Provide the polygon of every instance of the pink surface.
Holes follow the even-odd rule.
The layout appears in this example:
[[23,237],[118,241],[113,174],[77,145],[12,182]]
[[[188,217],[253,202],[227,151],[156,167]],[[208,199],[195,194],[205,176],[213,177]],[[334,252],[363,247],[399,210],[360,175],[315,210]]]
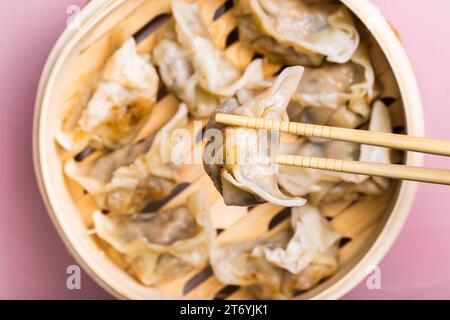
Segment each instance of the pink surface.
[[[65,25],[67,17],[66,10],[69,5],[82,4],[84,0],[0,0],[0,20],[3,26],[0,30],[1,47],[0,52],[0,99],[1,105],[0,132],[0,227],[0,298],[50,299],[111,298],[84,273],[81,280],[82,290],[69,291],[66,287],[66,268],[75,262],[68,254],[50,222],[40,197],[35,180],[32,165],[31,138],[32,117],[36,90],[41,70],[52,47]],[[364,282],[347,295],[346,299],[441,298],[450,298],[450,245],[450,213],[448,207],[449,187],[422,184],[411,215],[393,248],[381,263],[381,290],[369,290]],[[374,0],[402,34],[405,46],[416,71],[423,98],[428,137],[450,138],[449,122],[450,86],[448,75],[450,68],[450,43],[448,36],[450,29],[450,21],[447,14],[450,10],[450,0]],[[450,167],[450,160],[436,157],[427,157],[426,164],[430,166]]]

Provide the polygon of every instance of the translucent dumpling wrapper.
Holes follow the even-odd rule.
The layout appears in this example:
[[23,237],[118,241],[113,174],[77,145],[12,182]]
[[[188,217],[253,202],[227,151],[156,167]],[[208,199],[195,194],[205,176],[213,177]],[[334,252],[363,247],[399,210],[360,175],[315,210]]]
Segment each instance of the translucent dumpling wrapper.
[[[277,180],[278,166],[274,160],[278,150],[279,142],[279,133],[242,128],[224,127],[214,121],[215,114],[207,126],[206,137],[209,141],[205,149],[204,158],[204,168],[213,181],[216,187],[222,194],[227,205],[247,206],[265,202],[270,202],[283,206],[302,206],[306,201],[301,198],[289,197],[280,191]],[[289,67],[282,72],[270,87],[266,86],[270,84],[262,84],[263,87],[253,90],[242,90],[237,93],[235,98],[224,103],[216,112],[230,114],[264,118],[274,120],[287,120],[286,108],[293,93],[297,87],[303,71],[303,67]]]
[[276,236],[259,240],[243,242],[233,242],[222,245],[214,244],[211,250],[211,263],[214,273],[220,281],[226,284],[244,286],[251,290],[258,298],[269,299],[289,299],[298,292],[310,289],[316,285],[323,279],[330,276],[336,271],[338,266],[337,247],[341,235],[333,229],[316,208],[308,206],[293,208],[291,219],[292,231],[286,231]]
[[206,209],[206,202],[202,193],[197,193],[188,198],[186,204],[172,210],[153,213],[145,213],[126,216],[107,216],[98,211],[94,212],[93,217],[96,234],[116,250],[123,255],[128,267],[128,271],[137,277],[137,279],[145,285],[151,285],[161,280],[178,277],[195,268],[202,268],[207,264],[209,255],[209,247],[215,236],[214,230],[210,221],[209,213]]
[[261,81],[264,77],[261,60],[257,59],[250,63],[243,73],[229,61],[227,59],[224,52],[215,46],[206,27],[203,22],[199,13],[199,8],[198,4],[193,4],[180,0],[176,0],[172,2],[172,9],[175,20],[177,39],[181,46],[188,54],[193,68],[195,72],[196,80],[202,89],[211,94],[221,97],[232,97],[236,91],[244,87],[248,84]]
[[[306,68],[298,89],[293,99],[304,106],[315,107],[325,107],[335,109],[341,106],[348,104],[350,108],[356,112],[359,109],[358,104],[368,105],[374,97],[375,91],[375,75],[370,60],[366,46],[361,44],[356,51],[349,62],[342,64],[337,64],[325,63],[323,66],[314,68]],[[364,111],[364,116],[368,113]]]
[[[379,100],[373,104],[371,119],[369,126],[369,131],[389,133],[393,133],[392,122],[388,108]],[[393,163],[391,161],[391,153],[390,149],[386,148],[367,145],[361,145],[360,156],[359,161],[387,164]],[[370,178],[375,181],[382,189],[386,189],[389,184],[389,180],[385,178],[375,177]],[[358,182],[361,184],[369,178],[368,176],[360,175]]]
[[[280,166],[278,179],[279,184],[285,192],[293,196],[304,196],[311,195],[310,199],[314,204],[323,203],[330,203],[342,200],[354,200],[358,198],[359,194],[368,195],[377,195],[389,186],[389,180],[384,178],[375,177],[322,170],[308,169],[289,166]],[[381,163],[390,164],[390,149],[366,145],[359,145],[352,143],[336,141],[329,141],[325,142],[315,143],[309,142],[304,144],[300,143],[296,143],[281,145],[280,152],[287,154],[301,155],[305,156]],[[375,101],[369,126],[369,131],[385,132],[389,133],[393,131],[389,112],[386,106],[380,101]]]
[[96,87],[92,95],[85,105],[78,106],[73,110],[68,110],[60,125],[57,135],[57,140],[65,149],[76,152],[80,151],[87,147],[115,149],[130,143],[146,120],[156,100],[159,79],[155,69],[151,63],[148,55],[142,55],[137,53],[135,40],[131,37],[113,55],[108,61],[101,73]]
[[256,256],[263,255],[268,261],[276,266],[286,270],[293,274],[297,274],[315,262],[327,264],[336,265],[336,257],[328,253],[342,236],[339,233],[332,229],[328,222],[321,215],[318,209],[308,205],[303,207],[296,207],[292,209],[292,214],[291,221],[294,234],[287,244],[286,248],[277,248],[273,249],[262,246],[255,247],[251,255]]
[[66,174],[85,188],[94,197],[101,208],[120,213],[128,213],[141,211],[150,201],[157,201],[163,199],[171,193],[177,184],[179,179],[177,169],[183,162],[186,152],[189,147],[188,142],[177,137],[177,130],[184,127],[187,123],[187,107],[182,103],[177,113],[154,137],[147,138],[139,144],[127,146],[104,155],[94,161],[82,162],[71,160],[66,164],[65,169]]
[[358,46],[360,39],[349,10],[343,4],[324,2],[316,3],[305,0],[238,0],[237,4],[240,30],[243,38],[251,43],[255,50],[267,55],[271,59],[283,64],[292,63],[306,65],[318,65],[325,59],[330,62],[343,63],[349,61]]
[[187,104],[192,115],[199,118],[208,117],[220,104],[219,97],[205,91],[199,84],[199,78],[191,62],[190,56],[189,52],[182,47],[176,40],[167,38],[161,40],[154,49],[153,54],[154,63],[158,66],[162,80],[170,91]]
[[[382,102],[378,100],[373,105],[371,118],[368,131],[378,132],[392,133],[392,122],[390,116],[389,110]],[[387,148],[378,147],[369,145],[361,145],[361,150],[360,161],[375,162],[387,164],[391,163],[390,156],[390,150]]]
[[69,160],[65,165],[64,169],[67,176],[76,181],[85,188],[88,193],[95,195],[104,192],[105,187],[111,180],[115,171],[121,167],[130,165],[140,156],[146,153],[149,149],[153,141],[153,137],[149,137],[144,140],[143,141],[133,145],[129,145],[102,155],[96,155],[94,159],[87,158],[80,162],[73,159]]
[[336,64],[326,63],[320,67],[306,69],[298,90],[293,97],[292,102],[288,109],[291,120],[294,120],[317,124],[354,128],[366,122],[370,116],[371,108],[371,104],[377,94],[377,90],[375,84],[375,74],[365,45],[361,44],[349,62],[342,64]]
[[284,45],[277,42],[275,38],[265,35],[260,31],[256,23],[254,23],[252,17],[246,14],[238,16],[239,35],[240,39],[250,44],[251,48],[256,52],[262,54],[271,61],[284,65],[291,65],[314,66],[320,65],[323,61],[323,56],[316,54],[307,54],[296,51],[293,47]]

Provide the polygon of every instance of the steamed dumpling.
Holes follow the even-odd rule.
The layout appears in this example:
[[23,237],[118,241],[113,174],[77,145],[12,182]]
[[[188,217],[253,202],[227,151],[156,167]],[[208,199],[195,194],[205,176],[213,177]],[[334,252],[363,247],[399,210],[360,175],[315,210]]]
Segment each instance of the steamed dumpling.
[[306,68],[299,87],[297,91],[294,95],[291,104],[288,108],[289,115],[292,121],[298,121],[317,124],[343,127],[354,128],[364,123],[369,119],[371,110],[370,106],[376,95],[375,80],[374,71],[370,61],[367,49],[364,45],[360,45],[350,61],[344,64],[337,64],[325,63],[323,66],[315,68]]
[[239,26],[240,34],[244,41],[248,41],[256,51],[266,55],[270,59],[281,64],[320,65],[325,58],[328,62],[343,63],[349,61],[358,46],[360,39],[349,10],[342,4],[322,1],[294,0],[237,0],[237,11],[239,18]]
[[135,40],[131,37],[114,54],[105,65],[95,91],[85,107],[79,111],[71,110],[61,124],[61,128],[57,135],[58,142],[67,150],[78,152],[89,146],[100,149],[104,148],[115,149],[130,143],[148,116],[156,100],[159,78],[147,55],[141,55],[137,53]]
[[[306,201],[301,198],[295,198],[287,196],[280,191],[277,180],[278,166],[273,160],[279,146],[279,134],[275,132],[268,132],[264,130],[224,127],[215,122],[214,115],[207,127],[206,136],[212,135],[205,149],[204,160],[205,170],[214,182],[217,188],[222,194],[227,205],[248,206],[268,201],[281,206],[302,206]],[[274,120],[287,120],[286,107],[300,80],[303,71],[303,67],[291,67],[285,69],[270,87],[257,90],[242,90],[237,93],[236,98],[226,101],[216,112],[255,117],[259,117]]]
[[373,68],[371,64],[367,49],[364,45],[361,45],[352,57],[350,61],[344,64],[339,64],[325,63],[323,66],[315,68],[306,68],[298,89],[293,99],[304,106],[317,107],[323,107],[335,109],[343,105],[349,105],[350,109],[358,109],[358,104],[369,104],[374,95],[375,76]]
[[178,112],[158,133],[149,151],[144,155],[135,160],[130,166],[120,168],[116,170],[111,181],[108,185],[105,200],[108,206],[119,212],[130,212],[142,210],[149,201],[158,201],[168,196],[179,182],[178,168],[183,162],[186,152],[189,148],[188,141],[181,139],[175,139],[177,129],[184,127],[187,123],[187,105],[181,104]]
[[253,82],[257,82],[263,80],[262,60],[254,60],[243,73],[227,60],[223,51],[215,46],[200,16],[198,4],[191,4],[181,0],[176,0],[171,3],[175,22],[175,36],[167,32],[154,49],[153,54],[154,59],[159,68],[163,81],[172,92],[188,104],[191,113],[198,117],[207,117],[217,108],[222,100],[232,97],[236,91]]
[[262,61],[258,59],[252,62],[247,68],[243,74],[227,60],[223,51],[215,47],[205,26],[202,22],[199,13],[199,8],[197,4],[190,4],[181,0],[175,0],[172,4],[172,8],[176,24],[176,31],[179,42],[189,53],[192,57],[192,61],[194,68],[198,74],[200,84],[204,89],[213,94],[220,96],[231,97],[239,89],[245,86],[246,84],[263,80]]
[[266,260],[276,266],[286,270],[293,274],[297,274],[305,269],[314,262],[319,262],[329,265],[336,265],[336,258],[328,252],[334,246],[341,237],[339,233],[333,230],[326,220],[321,215],[318,209],[308,205],[304,207],[297,207],[292,209],[292,214],[291,221],[294,234],[287,244],[286,248],[279,248],[273,249],[262,246],[255,247],[252,253],[253,256],[264,256]]
[[183,127],[187,124],[187,107],[182,103],[177,113],[154,137],[146,139],[139,144],[127,146],[109,153],[95,160],[85,163],[72,160],[66,164],[65,171],[68,176],[82,185],[89,193],[93,195],[101,208],[121,213],[139,212],[151,201],[158,201],[169,195],[178,183],[177,166],[183,162],[188,142],[182,139],[175,141],[176,130]]
[[220,281],[226,284],[244,286],[251,290],[258,298],[269,299],[287,299],[292,297],[298,292],[310,289],[316,285],[323,279],[330,276],[336,271],[338,266],[337,253],[337,246],[341,235],[333,229],[316,208],[307,205],[303,207],[293,208],[291,218],[292,231],[286,231],[276,236],[254,241],[228,243],[220,246],[216,244],[211,248],[211,264],[214,272]]
[[189,57],[189,53],[176,41],[171,39],[163,39],[158,44],[153,51],[153,55],[155,63],[158,67],[162,80],[170,91],[187,104],[190,112],[193,116],[201,118],[209,116],[220,104],[218,97],[205,91],[198,83],[198,76],[193,68]]
[[[278,181],[280,186],[286,192],[291,195],[305,197],[311,194],[318,194],[343,181],[344,174],[334,172],[288,166],[281,165],[279,170]],[[303,144],[299,143],[298,144],[282,145],[280,148],[280,153],[285,154],[300,155],[310,157],[330,158],[348,160],[355,160],[359,153],[358,146],[352,143],[333,141],[332,142],[316,143],[307,142]]]
[[107,153],[93,159],[92,160],[88,158],[80,162],[79,162],[74,159],[70,159],[65,165],[64,169],[67,176],[76,181],[85,188],[87,192],[94,195],[102,193],[105,187],[111,180],[115,171],[121,167],[130,165],[140,156],[146,153],[152,144],[154,137],[149,137],[138,143],[133,145],[128,145],[116,150]]
[[200,268],[206,265],[208,261],[209,246],[214,237],[214,232],[206,206],[205,200],[202,194],[197,193],[187,199],[186,205],[167,211],[152,213],[145,213],[128,216],[107,216],[98,211],[93,214],[96,234],[124,256],[129,272],[137,277],[137,279],[145,285],[151,285],[161,280],[180,276],[194,268]]
[[[289,166],[280,166],[278,178],[279,184],[285,192],[293,196],[310,196],[310,200],[314,203],[330,203],[342,200],[356,200],[360,194],[369,195],[373,195],[378,194],[387,188],[390,180],[383,178],[321,170],[301,168]],[[365,145],[360,146],[353,143],[337,141],[326,141],[318,143],[307,142],[303,144],[299,143],[286,144],[281,146],[280,151],[285,154],[301,155],[305,156],[382,163],[386,164],[391,163],[389,149]],[[376,101],[373,107],[372,115],[369,126],[370,131],[386,132],[388,133],[392,132],[392,126],[388,108],[380,101]]]

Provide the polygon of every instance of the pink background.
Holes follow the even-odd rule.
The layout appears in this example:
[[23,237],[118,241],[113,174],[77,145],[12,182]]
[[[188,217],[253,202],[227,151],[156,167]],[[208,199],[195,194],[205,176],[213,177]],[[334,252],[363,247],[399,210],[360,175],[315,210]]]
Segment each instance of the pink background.
[[[82,278],[82,291],[69,291],[66,287],[66,267],[76,262],[68,254],[50,222],[38,191],[32,167],[31,137],[32,119],[35,95],[40,74],[46,59],[58,36],[64,28],[67,17],[66,8],[72,4],[83,4],[84,0],[0,0],[0,38],[2,42],[0,50],[0,224],[0,298],[51,299],[55,298],[68,299],[84,298],[109,299],[109,295],[100,288],[85,274]],[[393,248],[381,263],[382,290],[368,290],[364,282],[347,295],[346,299],[389,299],[400,298],[413,299],[450,298],[450,214],[448,206],[450,195],[450,187],[422,184],[411,215]],[[450,0],[373,0],[400,31],[406,48],[416,71],[423,98],[428,137],[450,138],[450,109],[450,83],[448,79],[450,68],[450,18]],[[437,157],[427,157],[426,166],[450,167],[450,160]]]

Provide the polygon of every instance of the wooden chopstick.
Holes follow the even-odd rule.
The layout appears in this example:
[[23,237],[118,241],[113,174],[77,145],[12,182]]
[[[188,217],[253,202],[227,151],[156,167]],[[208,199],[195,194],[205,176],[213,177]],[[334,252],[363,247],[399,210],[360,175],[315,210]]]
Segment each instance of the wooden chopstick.
[[[284,121],[276,121],[258,118],[251,118],[242,116],[223,114],[217,114],[215,120],[220,123],[229,125],[254,129],[266,129],[303,136],[337,140],[397,149],[441,155],[450,156],[450,142],[446,141],[403,135],[333,127]],[[417,167],[392,164],[384,164],[367,162],[333,159],[288,155],[278,155],[276,161],[279,164],[306,168],[382,177],[440,184],[450,185],[450,170]]]
[[388,133],[377,132],[362,130],[333,127],[284,121],[276,121],[259,118],[253,118],[241,116],[225,114],[216,114],[216,121],[223,124],[248,128],[273,130],[308,137],[313,137],[344,141],[377,146],[409,151],[419,152],[439,155],[450,156],[450,141],[448,141]]
[[410,166],[390,164],[385,164],[366,162],[344,160],[321,158],[309,157],[290,155],[278,155],[276,161],[279,164],[314,169],[325,170],[382,177],[439,184],[450,185],[450,170],[426,168]]

